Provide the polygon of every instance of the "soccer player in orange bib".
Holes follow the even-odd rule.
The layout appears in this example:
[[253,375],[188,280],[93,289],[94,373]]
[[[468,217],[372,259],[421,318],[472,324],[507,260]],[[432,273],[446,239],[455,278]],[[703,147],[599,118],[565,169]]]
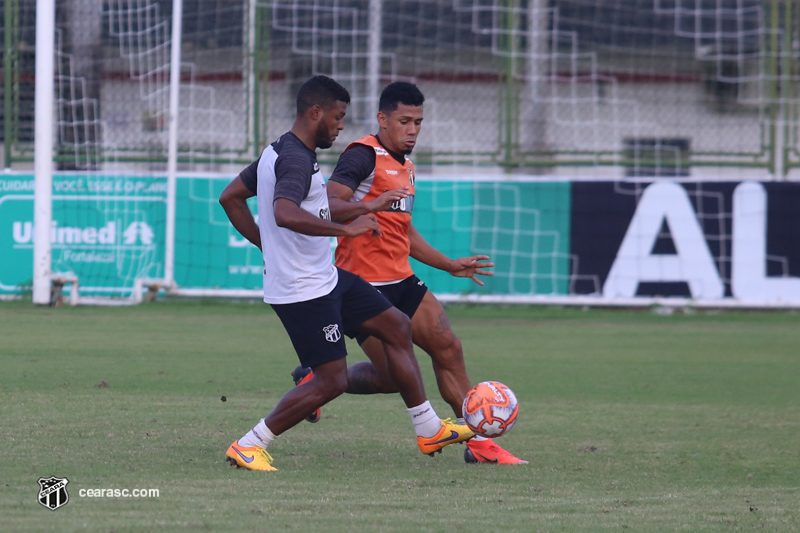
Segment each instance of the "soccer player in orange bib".
[[[471,386],[465,365],[462,344],[452,330],[447,316],[441,304],[412,270],[409,257],[458,277],[466,277],[481,285],[478,275],[492,275],[489,256],[481,255],[451,259],[430,245],[412,225],[415,188],[414,166],[408,157],[415,145],[422,124],[424,96],[414,84],[395,82],[387,86],[381,94],[377,118],[379,129],[377,135],[370,134],[351,144],[341,156],[326,187],[332,219],[339,222],[349,222],[362,215],[374,213],[381,227],[381,236],[339,237],[335,263],[340,268],[355,273],[376,287],[392,304],[412,319],[412,341],[430,355],[441,395],[463,424],[462,403]],[[383,347],[377,338],[361,334],[356,338],[372,362],[359,362],[348,367],[348,394],[397,393],[388,377],[387,369],[380,363]],[[505,464],[527,464],[491,440],[477,436],[466,442],[465,461]],[[293,373],[296,384],[310,377],[310,370],[299,367]]]

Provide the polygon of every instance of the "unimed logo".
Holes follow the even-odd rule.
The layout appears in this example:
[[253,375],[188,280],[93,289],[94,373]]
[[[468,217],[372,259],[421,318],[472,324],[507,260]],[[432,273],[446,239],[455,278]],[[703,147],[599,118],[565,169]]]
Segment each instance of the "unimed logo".
[[144,245],[149,245],[153,243],[154,233],[148,224],[144,222],[134,222],[129,224],[123,233],[124,244],[129,245],[133,245],[140,243]]
[[[59,226],[58,221],[53,221],[50,230],[50,242],[55,245],[93,244],[106,245],[113,245],[119,242],[118,235],[118,226],[116,222],[111,221],[100,227],[89,226],[83,227]],[[123,245],[152,245],[155,234],[147,222],[139,221],[130,223],[121,233]],[[33,244],[33,223],[29,221],[15,221],[12,225],[12,235],[14,243],[21,245]]]

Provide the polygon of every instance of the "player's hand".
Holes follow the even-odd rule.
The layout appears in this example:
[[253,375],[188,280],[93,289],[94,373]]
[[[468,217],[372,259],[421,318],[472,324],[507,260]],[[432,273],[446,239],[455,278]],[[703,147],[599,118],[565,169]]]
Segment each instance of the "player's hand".
[[393,203],[400,200],[408,197],[410,189],[407,187],[403,187],[391,190],[390,190],[383,193],[373,200],[369,202],[370,211],[373,212],[385,211],[389,209]]
[[346,236],[351,237],[356,237],[368,232],[368,231],[372,231],[372,235],[373,237],[381,235],[380,227],[376,216],[372,214],[365,215],[362,215],[355,219],[353,222],[346,226],[348,232]]
[[477,278],[476,275],[487,276],[494,276],[493,272],[484,269],[494,267],[494,263],[485,261],[489,260],[489,256],[483,255],[477,255],[475,256],[460,258],[452,261],[448,270],[450,274],[456,277],[467,277],[471,279],[480,286],[484,286],[484,282]]

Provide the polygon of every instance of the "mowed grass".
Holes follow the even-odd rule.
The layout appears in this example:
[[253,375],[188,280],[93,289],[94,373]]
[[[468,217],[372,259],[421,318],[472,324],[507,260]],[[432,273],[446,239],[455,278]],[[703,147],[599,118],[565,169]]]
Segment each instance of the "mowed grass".
[[[265,304],[241,302],[161,301],[130,308],[37,308],[25,302],[0,302],[0,531],[385,531],[389,532],[488,531],[706,531],[800,531],[800,315],[793,313],[656,314],[651,312],[510,307],[447,307],[453,327],[462,339],[472,381],[499,380],[511,386],[520,400],[520,418],[512,432],[497,442],[530,461],[527,466],[466,465],[461,444],[432,459],[417,452],[409,418],[398,395],[343,396],[325,407],[320,424],[303,423],[280,437],[270,449],[280,472],[261,473],[232,469],[223,459],[225,448],[265,416],[290,385],[296,358],[278,319]],[[68,477],[69,504],[53,512],[37,503],[38,477]],[[159,498],[80,498],[80,489],[159,489]],[[429,396],[441,416],[453,415],[438,395],[427,355],[419,353]],[[364,359],[352,343],[350,361]]]

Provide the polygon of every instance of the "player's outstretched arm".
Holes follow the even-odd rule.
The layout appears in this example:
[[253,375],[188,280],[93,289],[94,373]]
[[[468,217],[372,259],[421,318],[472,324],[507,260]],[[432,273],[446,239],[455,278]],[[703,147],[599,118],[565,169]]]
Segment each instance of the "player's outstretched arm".
[[238,175],[226,187],[220,195],[219,201],[235,229],[245,238],[260,249],[261,248],[260,231],[258,225],[255,223],[253,215],[247,203],[247,199],[255,195],[244,183]]
[[464,257],[454,260],[447,257],[428,243],[421,235],[412,224],[409,228],[409,238],[411,246],[410,256],[415,259],[434,268],[445,271],[456,277],[467,277],[483,287],[484,283],[475,275],[492,276],[493,272],[484,269],[495,267],[494,263],[488,262],[490,256],[482,255]]
[[298,233],[315,236],[337,236],[356,237],[372,230],[374,236],[380,235],[380,228],[375,216],[371,214],[360,216],[351,223],[346,225],[319,218],[301,208],[291,200],[284,198],[277,198],[274,203],[275,219],[278,226],[289,229]]

